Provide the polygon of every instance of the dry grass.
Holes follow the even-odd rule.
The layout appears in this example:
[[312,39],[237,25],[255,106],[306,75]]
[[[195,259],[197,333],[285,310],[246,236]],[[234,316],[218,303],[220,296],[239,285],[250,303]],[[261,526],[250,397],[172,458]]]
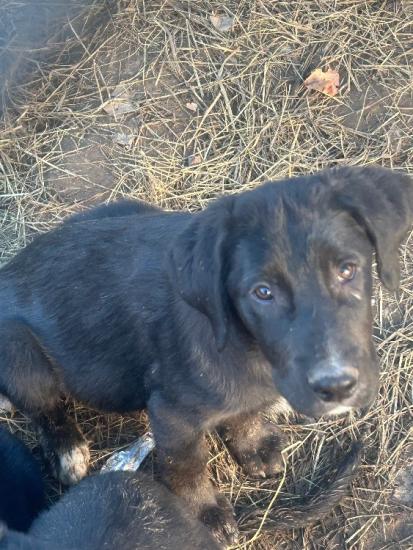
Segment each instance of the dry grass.
[[[46,230],[68,213],[89,204],[126,195],[147,200],[168,208],[202,209],[212,197],[252,187],[267,179],[306,173],[337,164],[362,165],[376,163],[412,172],[413,143],[411,137],[413,100],[412,77],[413,17],[409,1],[313,0],[243,0],[235,1],[133,0],[108,3],[95,2],[73,19],[43,52],[30,52],[37,65],[37,73],[11,90],[11,102],[0,137],[0,176],[2,185],[1,252],[5,261],[37,233]],[[330,472],[341,449],[346,449],[350,441],[363,437],[367,447],[352,495],[326,520],[312,528],[284,533],[269,533],[265,522],[243,527],[243,548],[322,549],[413,548],[412,532],[399,535],[400,543],[385,542],[401,513],[391,499],[397,473],[411,458],[413,399],[412,359],[413,309],[413,245],[403,248],[404,277],[398,299],[377,287],[375,338],[382,362],[380,396],[367,416],[321,421],[313,425],[284,423],[291,442],[285,453],[286,475],[277,480],[253,483],[244,478],[218,440],[211,440],[211,470],[220,487],[238,507],[254,503],[263,508],[294,498],[293,492],[307,492],[316,482],[320,471]],[[135,438],[145,428],[145,417],[106,416],[76,405],[72,409],[92,444],[93,465],[97,467],[109,453]],[[333,67],[341,73],[340,94],[333,99],[304,89],[302,82],[315,67]],[[18,413],[3,419],[34,445],[29,424]],[[214,12],[235,18],[232,30],[219,33],[208,18]],[[196,112],[186,105],[196,103]]]

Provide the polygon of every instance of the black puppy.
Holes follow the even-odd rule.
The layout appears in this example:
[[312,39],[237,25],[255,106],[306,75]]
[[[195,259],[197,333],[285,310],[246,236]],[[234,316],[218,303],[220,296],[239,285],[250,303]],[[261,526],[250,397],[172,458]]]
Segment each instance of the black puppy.
[[113,550],[160,550],[165,549],[178,550],[216,550],[220,548],[217,542],[204,525],[185,509],[179,498],[172,494],[167,488],[140,474],[132,472],[109,472],[88,477],[72,488],[53,506],[36,520],[27,535],[5,530],[0,535],[0,550]]
[[39,237],[0,271],[0,392],[33,418],[62,481],[72,483],[87,473],[88,447],[73,422],[66,415],[59,398],[62,391],[102,410],[124,412],[147,407],[157,444],[159,469],[164,480],[222,540],[232,541],[237,532],[230,505],[214,489],[208,477],[205,432],[219,426],[235,457],[249,474],[266,476],[278,470],[280,458],[280,434],[276,427],[261,418],[260,412],[278,401],[312,417],[367,406],[377,393],[377,359],[372,340],[371,277],[372,254],[375,249],[380,279],[390,290],[399,287],[398,246],[412,221],[413,187],[408,176],[379,168],[343,168],[291,180],[266,184],[254,190],[220,199],[200,213],[164,212],[140,203],[100,208]]
[[[221,547],[204,525],[185,509],[183,502],[166,488],[145,475],[132,472],[111,472],[90,476],[71,489],[49,510],[43,513],[36,519],[27,535],[8,530],[6,526],[0,524],[0,550],[119,550],[167,550],[217,550]],[[306,498],[294,500],[293,506],[272,510],[266,522],[266,531],[304,527],[328,514],[347,492],[349,484],[357,470],[360,454],[360,446],[354,445],[339,467],[335,476],[329,485]],[[258,510],[249,510],[252,514],[251,520],[256,523]],[[248,525],[248,514],[243,521]]]
[[45,506],[44,486],[40,469],[34,458],[27,447],[16,437],[3,428],[0,428],[0,520],[4,522],[12,529],[26,531],[30,526],[33,520]]

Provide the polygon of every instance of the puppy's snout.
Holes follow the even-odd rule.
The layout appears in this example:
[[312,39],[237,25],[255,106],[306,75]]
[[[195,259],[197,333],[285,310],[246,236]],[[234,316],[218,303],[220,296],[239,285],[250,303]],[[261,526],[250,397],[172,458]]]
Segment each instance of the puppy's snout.
[[326,364],[313,369],[308,376],[308,382],[310,386],[320,399],[326,402],[340,402],[350,398],[353,394],[356,388],[358,380],[358,370],[352,367],[339,367],[332,365]]

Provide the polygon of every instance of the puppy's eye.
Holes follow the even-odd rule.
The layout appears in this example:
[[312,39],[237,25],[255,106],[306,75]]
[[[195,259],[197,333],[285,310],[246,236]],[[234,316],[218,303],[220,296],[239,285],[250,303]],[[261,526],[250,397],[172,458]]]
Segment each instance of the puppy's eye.
[[338,279],[341,283],[345,283],[350,281],[354,279],[355,276],[357,271],[357,267],[354,263],[348,262],[344,262],[338,267],[337,274]]
[[269,301],[273,299],[273,296],[270,288],[264,285],[260,285],[255,288],[254,287],[253,293],[257,299],[264,301]]

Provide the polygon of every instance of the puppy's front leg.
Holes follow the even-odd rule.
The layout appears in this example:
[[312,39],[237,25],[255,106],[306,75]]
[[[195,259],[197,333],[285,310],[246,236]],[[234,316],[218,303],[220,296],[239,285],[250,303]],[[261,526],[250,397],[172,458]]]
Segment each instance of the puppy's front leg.
[[219,431],[231,453],[244,470],[246,474],[253,478],[260,477],[264,478],[272,476],[282,470],[283,464],[281,451],[285,443],[285,437],[278,427],[261,417],[260,413],[242,413],[226,421],[224,425],[220,426]]
[[162,479],[167,486],[176,494],[185,500],[190,510],[209,527],[219,542],[224,546],[234,544],[237,539],[238,531],[231,505],[224,496],[218,493],[209,479],[207,470],[208,450],[204,433],[188,415],[180,411],[178,405],[173,405],[158,394],[152,394],[148,406],[151,424],[157,446],[158,465]]

